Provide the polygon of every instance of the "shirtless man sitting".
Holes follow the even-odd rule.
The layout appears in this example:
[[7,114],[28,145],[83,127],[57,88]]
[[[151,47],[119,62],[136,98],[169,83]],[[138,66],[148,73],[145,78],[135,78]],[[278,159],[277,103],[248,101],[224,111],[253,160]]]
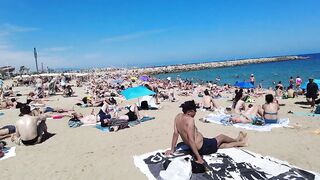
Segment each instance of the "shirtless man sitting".
[[206,155],[211,154],[217,152],[218,148],[223,148],[240,147],[247,146],[247,138],[245,133],[240,132],[238,137],[235,139],[222,134],[219,135],[214,138],[204,138],[202,134],[198,131],[195,125],[194,118],[196,114],[196,105],[194,101],[186,101],[181,105],[183,113],[178,114],[175,119],[174,124],[174,130],[172,140],[171,149],[166,151],[165,154],[167,155],[171,154],[175,151],[177,142],[179,135],[182,139],[184,144],[188,145],[195,156],[197,163],[203,164],[204,160],[202,159],[201,155]]
[[47,117],[46,115],[38,116],[31,116],[31,113],[30,106],[26,105],[22,105],[24,106],[20,108],[20,112],[22,117],[17,121],[16,126],[16,133],[13,135],[11,140],[20,146],[20,142],[25,145],[33,145],[41,142],[43,136],[46,135],[50,135],[47,131],[47,126],[45,122],[45,121]]

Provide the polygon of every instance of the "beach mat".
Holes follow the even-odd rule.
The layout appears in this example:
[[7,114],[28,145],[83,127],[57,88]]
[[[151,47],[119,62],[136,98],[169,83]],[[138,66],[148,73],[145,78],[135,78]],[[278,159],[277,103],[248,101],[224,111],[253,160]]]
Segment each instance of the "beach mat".
[[98,124],[94,127],[96,128],[103,132],[110,132],[110,131],[109,127],[102,127],[101,124]]
[[[132,121],[128,122],[128,126],[131,127],[132,127],[141,123],[149,121],[155,119],[155,117],[148,117],[147,116],[143,117],[140,121],[140,123],[137,121]],[[94,127],[104,132],[110,132],[110,128],[108,127],[103,127],[99,124],[95,124],[97,125]]]
[[6,147],[1,150],[4,152],[4,155],[1,159],[0,157],[0,161],[6,159],[16,156],[16,155],[15,151],[16,147]]
[[[140,121],[141,123],[146,122],[152,120],[156,119],[154,118],[156,117],[152,117],[147,116],[143,117]],[[140,124],[138,121],[130,121],[129,124],[130,127],[133,126]]]
[[263,131],[271,131],[272,127],[273,128],[287,127],[289,124],[289,118],[283,118],[278,120],[278,123],[272,124],[258,125],[254,125],[247,123],[240,123],[232,124],[229,120],[231,116],[230,115],[222,114],[210,114],[204,118],[201,119],[201,121],[206,122],[218,124],[228,126],[233,126],[237,128],[243,128],[248,130]]
[[293,112],[294,115],[303,116],[316,117],[320,117],[320,114],[317,114],[309,112]]
[[[192,173],[190,180],[205,180],[210,179],[214,180],[239,179],[243,180],[248,179],[282,179],[286,180],[297,179],[303,179],[312,180],[320,178],[320,174],[310,171],[304,170],[272,157],[264,156],[245,150],[234,148],[227,149],[219,149],[217,153],[209,155],[203,157],[209,167],[205,173]],[[137,168],[150,179],[160,179],[160,174],[163,174],[164,170],[164,165],[168,157],[164,157],[162,149],[154,152],[144,154],[139,156],[134,156],[134,163]],[[178,172],[181,172],[181,168],[177,167],[169,167],[172,168],[176,168]],[[175,156],[169,158],[173,160]],[[189,167],[184,169],[190,169]]]
[[274,128],[288,127],[290,120],[289,122],[289,118],[283,118],[278,120],[278,123],[272,124],[267,124],[260,126],[262,125],[256,125],[240,123],[233,124],[234,127],[239,128],[243,128],[248,130],[263,131],[271,131],[273,127]]

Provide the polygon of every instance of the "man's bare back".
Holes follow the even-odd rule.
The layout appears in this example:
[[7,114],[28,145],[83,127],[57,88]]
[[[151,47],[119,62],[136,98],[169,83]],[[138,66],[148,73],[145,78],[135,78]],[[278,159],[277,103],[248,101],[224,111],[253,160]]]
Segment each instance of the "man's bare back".
[[209,96],[205,95],[203,98],[203,107],[206,108],[212,108],[212,98]]
[[176,150],[176,146],[179,135],[182,139],[184,144],[188,146],[194,155],[197,163],[203,164],[204,162],[202,158],[201,155],[206,155],[211,154],[217,152],[218,148],[226,148],[243,146],[247,146],[247,139],[245,133],[240,132],[238,138],[231,138],[225,135],[221,134],[213,138],[204,138],[202,134],[198,131],[195,125],[194,118],[196,114],[196,105],[194,101],[186,101],[181,105],[183,113],[179,113],[175,118],[174,123],[174,130],[171,143],[171,149],[166,151],[165,154],[167,155],[171,154]]
[[16,124],[17,130],[19,133],[21,139],[27,141],[25,140],[29,140],[33,139],[38,136],[37,125],[38,127],[38,121],[36,117],[33,117],[29,115],[24,115],[18,120]]
[[178,132],[184,143],[190,146],[189,141],[190,143],[190,139],[188,136],[188,131],[191,129],[189,128],[194,129],[195,139],[196,146],[198,150],[202,147],[203,141],[203,137],[201,133],[199,132],[198,131],[194,123],[194,118],[193,118],[182,113],[181,113],[177,115],[175,119],[175,127],[176,127]]

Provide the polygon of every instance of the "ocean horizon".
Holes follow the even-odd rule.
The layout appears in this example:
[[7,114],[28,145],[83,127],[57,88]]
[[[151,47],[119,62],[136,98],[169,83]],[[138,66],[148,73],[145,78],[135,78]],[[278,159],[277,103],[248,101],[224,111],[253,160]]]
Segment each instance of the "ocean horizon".
[[[308,59],[296,60],[273,62],[269,62],[257,64],[248,64],[236,66],[228,67],[215,68],[183,72],[160,74],[154,76],[161,79],[164,79],[170,77],[173,79],[179,78],[201,83],[202,82],[210,81],[218,83],[219,85],[228,84],[232,85],[236,82],[249,81],[250,74],[254,74],[256,81],[256,85],[261,84],[263,88],[274,87],[280,80],[284,86],[288,86],[291,75],[294,79],[299,75],[305,83],[309,77],[320,78],[320,53],[316,53],[314,54],[302,54],[296,56],[305,56],[309,57]],[[216,78],[221,79],[217,82]]]

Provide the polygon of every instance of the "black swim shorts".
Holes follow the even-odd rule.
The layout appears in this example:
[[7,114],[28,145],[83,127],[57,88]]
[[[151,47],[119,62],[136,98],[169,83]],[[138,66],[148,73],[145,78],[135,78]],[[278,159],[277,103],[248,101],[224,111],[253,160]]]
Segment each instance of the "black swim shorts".
[[198,151],[200,155],[207,155],[212,154],[216,152],[217,152],[218,148],[218,144],[216,139],[214,138],[208,139],[210,138],[203,138],[203,143],[202,147]]

